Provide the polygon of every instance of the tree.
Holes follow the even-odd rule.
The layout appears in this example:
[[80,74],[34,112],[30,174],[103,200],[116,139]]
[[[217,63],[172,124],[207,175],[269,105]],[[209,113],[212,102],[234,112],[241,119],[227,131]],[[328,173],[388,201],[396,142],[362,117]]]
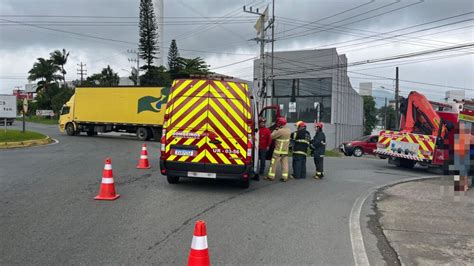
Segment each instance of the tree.
[[58,50],[56,50],[51,53],[50,54],[50,59],[55,65],[60,66],[61,69],[60,69],[62,76],[64,87],[66,87],[65,74],[67,73],[64,68],[64,66],[67,62],[69,56],[69,52],[66,52],[66,49],[63,48],[62,51]]
[[210,73],[208,67],[207,63],[201,58],[199,57],[189,59],[187,58],[179,57],[178,59],[179,77],[188,77],[193,74],[204,75]]
[[56,80],[60,80],[61,76],[57,75],[56,72],[59,71],[59,66],[55,64],[52,60],[48,60],[43,58],[38,58],[29,72],[28,80],[31,81],[41,80],[37,84],[37,92],[48,88],[51,84],[56,82]]
[[[389,106],[385,107],[385,106],[380,108],[378,113],[380,118],[381,118],[382,125],[383,125],[385,129],[389,130],[396,129],[396,120],[395,122],[396,113],[394,109],[391,107]],[[387,120],[386,118],[387,125],[385,125],[385,114],[387,114]]]
[[74,90],[67,87],[64,87],[56,94],[51,98],[51,107],[55,114],[58,114],[60,111],[62,107],[71,97],[74,93]]
[[365,135],[369,135],[371,134],[373,129],[374,129],[377,122],[377,113],[376,104],[374,98],[370,96],[363,96],[364,106],[364,133]]
[[140,3],[139,36],[139,56],[145,61],[146,65],[141,68],[144,69],[149,69],[152,65],[158,51],[157,40],[158,34],[156,20],[154,12],[152,0],[141,0]]
[[112,70],[109,64],[106,69],[105,67],[101,72],[101,74],[100,85],[109,86],[118,86],[119,84],[120,79],[118,73],[114,72],[113,69]]
[[61,88],[59,87],[58,83],[51,83],[50,85],[44,88],[38,92],[36,98],[35,97],[36,103],[37,110],[38,109],[42,109],[49,110],[53,109],[52,106],[52,100],[55,96],[61,92]]
[[148,69],[146,73],[140,77],[141,85],[148,86],[160,86],[167,87],[171,86],[172,80],[170,73],[166,71],[166,68],[162,66],[158,67],[153,66],[149,69]]
[[178,60],[180,56],[179,55],[178,46],[177,48],[176,40],[173,39],[171,42],[169,51],[168,56],[168,60],[169,72],[173,74],[178,72],[179,70],[179,62]]
[[103,68],[101,72],[90,76],[86,79],[85,84],[87,86],[94,86],[98,85],[103,86],[118,86],[119,84],[120,79],[118,75],[118,73],[114,72],[112,68],[111,68],[109,64],[106,68]]

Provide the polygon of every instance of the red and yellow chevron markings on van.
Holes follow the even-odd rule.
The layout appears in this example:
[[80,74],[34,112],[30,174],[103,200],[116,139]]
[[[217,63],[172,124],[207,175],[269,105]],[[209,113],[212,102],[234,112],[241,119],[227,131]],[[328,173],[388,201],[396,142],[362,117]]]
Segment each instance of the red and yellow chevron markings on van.
[[[389,131],[388,130],[380,132],[378,143],[385,148],[380,148],[378,147],[376,153],[386,155],[420,161],[430,160],[430,162],[433,158],[435,146],[435,137],[430,135],[424,135],[408,133],[404,133],[396,131]],[[393,152],[390,147],[391,141],[395,141],[411,143],[420,145],[419,147],[417,155],[408,155],[401,153]]]
[[[213,80],[176,80],[173,84],[173,90],[169,98],[166,114],[174,113],[166,122],[165,127],[170,129],[165,136],[172,145],[189,145],[201,147],[205,152],[200,152],[196,157],[172,155],[170,145],[166,146],[166,152],[170,161],[230,164],[238,164],[243,165],[246,156],[247,142],[247,137],[251,130],[246,120],[251,119],[250,102],[248,95],[248,87],[244,84]],[[194,132],[199,134],[199,138],[174,138],[173,134],[178,131]],[[217,145],[209,142],[208,136],[211,132],[216,133],[220,138],[221,143]],[[215,152],[217,150],[223,152]]]

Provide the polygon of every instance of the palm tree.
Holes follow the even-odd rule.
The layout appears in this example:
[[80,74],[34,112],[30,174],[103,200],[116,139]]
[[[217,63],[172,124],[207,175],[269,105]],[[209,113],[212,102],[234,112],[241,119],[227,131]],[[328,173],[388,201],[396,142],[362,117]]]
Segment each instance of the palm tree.
[[43,58],[38,58],[29,72],[28,80],[31,81],[41,80],[37,84],[37,92],[48,88],[49,84],[62,78],[55,73],[60,70],[58,65],[54,64],[52,60],[47,60]]
[[119,83],[120,78],[119,78],[118,74],[113,71],[113,68],[112,70],[109,64],[106,69],[105,67],[101,72],[101,76],[99,81],[100,83],[100,85],[111,86],[117,86]]
[[64,83],[64,87],[66,87],[65,74],[67,73],[64,68],[64,66],[67,62],[69,54],[70,53],[65,51],[67,50],[63,48],[62,51],[58,50],[53,51],[55,52],[50,53],[50,58],[53,63],[61,67],[62,79]]
[[202,58],[198,57],[189,59],[190,58],[185,58],[179,57],[178,60],[178,67],[181,71],[182,72],[186,74],[207,74],[209,73],[208,66],[204,60]]

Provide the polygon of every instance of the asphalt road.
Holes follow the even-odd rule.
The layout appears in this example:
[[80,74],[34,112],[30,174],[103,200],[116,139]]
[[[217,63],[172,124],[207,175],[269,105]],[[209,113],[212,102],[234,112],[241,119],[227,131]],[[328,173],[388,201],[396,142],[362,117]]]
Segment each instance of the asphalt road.
[[[349,228],[349,215],[356,199],[371,188],[407,178],[428,175],[423,169],[401,170],[387,164],[385,160],[365,158],[326,158],[326,179],[317,181],[309,177],[315,172],[312,160],[308,160],[308,178],[304,180],[293,180],[287,183],[263,181],[252,183],[250,189],[244,190],[230,182],[218,182],[211,180],[185,180],[177,185],[169,185],[158,169],[159,143],[148,142],[151,170],[135,170],[142,142],[129,137],[106,136],[90,137],[85,136],[71,137],[60,134],[56,127],[28,123],[29,129],[43,132],[60,141],[55,145],[0,151],[0,264],[143,264],[158,263],[184,265],[187,259],[193,233],[194,222],[199,219],[206,220],[211,263],[216,264],[289,264],[354,265]],[[105,159],[109,155],[112,159],[116,188],[121,197],[113,202],[92,200],[98,191]],[[378,253],[372,249],[367,253]]]

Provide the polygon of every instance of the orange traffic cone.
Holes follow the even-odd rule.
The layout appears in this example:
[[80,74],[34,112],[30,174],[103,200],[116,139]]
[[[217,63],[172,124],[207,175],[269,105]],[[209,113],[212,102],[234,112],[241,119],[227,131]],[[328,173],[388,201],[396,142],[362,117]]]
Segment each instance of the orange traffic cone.
[[120,195],[115,193],[115,188],[112,169],[111,159],[107,158],[105,162],[105,166],[104,167],[102,180],[99,193],[94,199],[99,200],[113,200],[117,199]]
[[194,233],[188,260],[188,266],[210,266],[210,260],[208,250],[206,227],[205,221],[198,220],[195,225]]
[[142,148],[139,162],[137,166],[138,169],[148,169],[152,167],[149,164],[148,157],[147,148],[146,144],[143,144]]

